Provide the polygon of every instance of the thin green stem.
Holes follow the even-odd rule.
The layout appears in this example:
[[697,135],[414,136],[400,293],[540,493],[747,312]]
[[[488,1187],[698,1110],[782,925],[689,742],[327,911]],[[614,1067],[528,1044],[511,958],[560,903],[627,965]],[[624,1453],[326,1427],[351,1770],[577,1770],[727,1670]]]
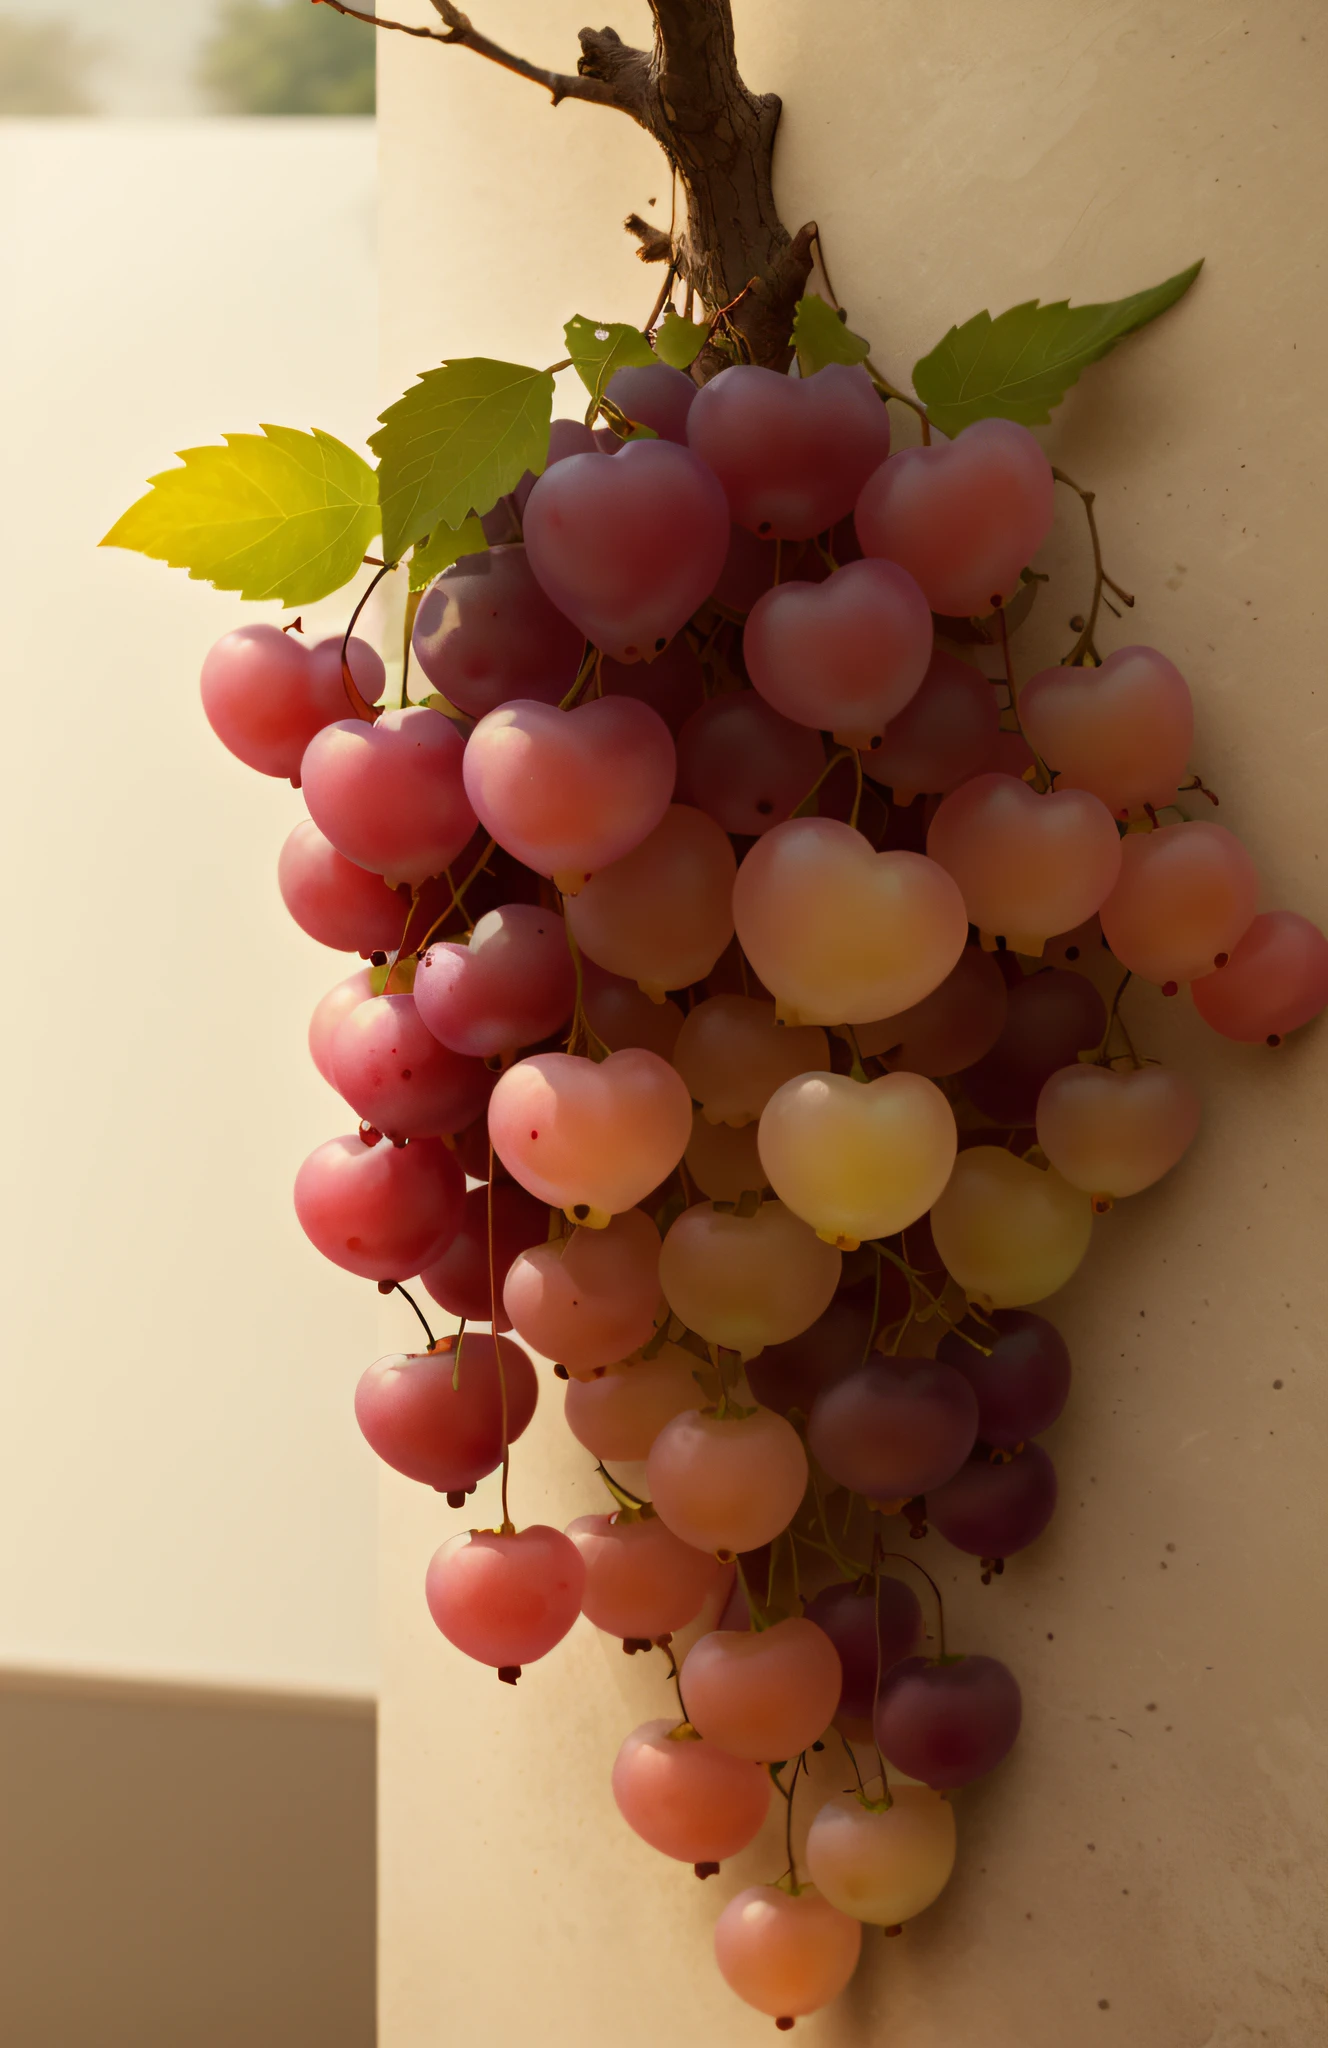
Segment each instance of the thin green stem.
[[500,1392],[500,1419],[502,1450],[501,1469],[501,1505],[502,1511],[501,1534],[515,1534],[515,1529],[510,1517],[508,1492],[510,1472],[509,1413],[508,1390],[497,1313],[498,1294],[494,1245],[494,1210],[495,1150],[490,1138],[489,1149],[486,1213],[491,1323]]

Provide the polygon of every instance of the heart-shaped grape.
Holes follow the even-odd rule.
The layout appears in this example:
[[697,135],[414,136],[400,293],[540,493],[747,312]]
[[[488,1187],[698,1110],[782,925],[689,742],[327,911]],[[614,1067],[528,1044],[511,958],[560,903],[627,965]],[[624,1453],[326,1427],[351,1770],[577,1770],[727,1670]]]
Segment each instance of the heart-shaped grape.
[[536,1054],[504,1072],[489,1103],[489,1127],[495,1149],[513,1177],[540,1199],[563,1208],[575,1222],[602,1228],[610,1216],[631,1208],[662,1182],[680,1161],[691,1133],[692,1109],[686,1087],[672,1067],[651,1052],[634,1048],[612,1054],[601,1063],[560,1053]]
[[714,696],[690,716],[678,735],[679,795],[710,815],[727,832],[758,837],[786,819],[811,790],[826,765],[820,734],[780,715],[757,693],[745,690]]
[[842,1254],[819,1239],[811,1229],[780,1202],[767,1201],[750,1218],[718,1210],[710,1201],[692,1206],[671,1224],[661,1253],[660,1276],[668,1304],[685,1324],[709,1342],[751,1359],[766,1346],[798,1335],[823,1313],[834,1294],[842,1271]]
[[513,544],[462,557],[432,583],[420,601],[411,640],[416,661],[433,686],[463,713],[477,718],[513,698],[558,703],[574,683],[584,650],[584,634],[557,610],[533,576],[524,546]]
[[897,804],[909,805],[918,793],[946,794],[971,777],[992,766],[999,728],[999,713],[993,686],[984,673],[941,648],[936,648],[920,687],[901,711],[891,717],[880,745],[863,753],[863,767],[873,780],[889,787]]
[[395,950],[403,936],[409,905],[378,876],[342,856],[308,818],[295,825],[283,845],[278,860],[278,883],[285,906],[298,925],[312,938],[334,949],[369,954]]
[[1099,667],[1058,666],[1033,675],[1020,692],[1019,715],[1026,736],[1055,773],[1056,789],[1077,788],[1091,791],[1119,818],[1143,817],[1146,806],[1162,807],[1172,802],[1186,768],[1193,737],[1193,703],[1186,680],[1164,654],[1143,645],[1114,650]]
[[[295,634],[266,623],[244,625],[223,636],[206,655],[199,680],[205,715],[218,738],[239,760],[263,773],[288,778],[298,786],[303,753],[315,734],[327,725],[346,716],[349,706],[341,670],[341,637],[306,646]],[[379,656],[366,642],[352,637],[346,654],[359,693],[371,704],[381,695],[385,673]]]
[[688,438],[687,425],[689,413],[698,393],[698,387],[686,373],[661,362],[651,364],[624,366],[613,373],[605,388],[605,395],[632,423],[646,426],[662,438],[685,446]]
[[732,889],[737,864],[727,835],[703,810],[672,804],[655,830],[626,856],[594,874],[567,904],[568,927],[583,954],[605,969],[635,981],[653,1000],[662,1001],[667,990],[685,988],[707,976],[733,936]]
[[1123,844],[1119,879],[1100,909],[1103,936],[1121,964],[1142,978],[1169,987],[1221,970],[1255,918],[1259,887],[1257,871],[1244,845],[1226,828],[1204,821],[1192,821],[1128,835]]
[[415,886],[444,870],[468,842],[477,822],[462,781],[464,743],[454,723],[429,708],[411,707],[387,712],[373,724],[357,719],[343,719],[319,732],[307,748],[301,764],[301,782],[313,821],[340,853],[395,886],[404,882]]
[[688,442],[723,484],[734,522],[763,536],[800,540],[825,531],[849,512],[868,477],[890,452],[889,414],[862,367],[830,364],[806,379],[794,379],[762,367],[743,365],[726,370],[702,388],[688,415]]
[[660,1240],[653,1221],[641,1210],[628,1207],[599,1229],[578,1228],[565,1238],[533,1244],[514,1259],[504,1281],[503,1303],[516,1331],[537,1350],[568,1368],[575,1380],[629,1357],[649,1341],[660,1318],[662,1299],[659,1274]]
[[312,1244],[330,1260],[365,1279],[397,1281],[412,1277],[439,1255],[461,1222],[465,1188],[464,1175],[447,1147],[437,1138],[418,1139],[400,1147],[383,1143],[369,1147],[356,1135],[335,1138],[318,1147],[301,1165],[293,1188],[297,1218]]
[[1087,1251],[1092,1229],[1092,1208],[1088,1198],[1053,1169],[1042,1169],[999,1146],[983,1145],[960,1151],[948,1185],[930,1213],[932,1237],[947,1270],[973,1300],[985,1307],[1015,1307],[1039,1301],[1059,1289],[1073,1274]]
[[748,617],[743,640],[744,659],[755,688],[772,707],[798,724],[868,739],[905,708],[921,684],[932,655],[932,622],[926,600],[911,576],[891,562],[860,561],[838,570],[823,583],[791,582],[780,584],[759,598]]
[[568,1021],[575,1001],[575,973],[562,917],[534,905],[512,904],[490,911],[478,920],[467,943],[449,941],[431,946],[417,967],[413,995],[422,1021],[438,1041],[458,1053],[487,1058],[540,1042]]
[[1037,956],[1047,938],[1081,923],[1099,909],[1121,872],[1120,838],[1110,813],[1097,797],[1077,788],[1040,795],[1016,777],[989,772],[965,782],[940,804],[928,832],[927,853],[953,877],[962,892],[969,919],[986,933],[1003,935],[1013,950]]
[[779,1088],[763,1109],[759,1130],[760,1159],[777,1197],[827,1242],[854,1251],[863,1240],[891,1236],[922,1216],[941,1194],[954,1163],[957,1143],[954,1115],[945,1097],[931,1080],[909,1073],[895,1073],[864,1084],[839,1074],[803,1074]]
[[1328,1002],[1328,941],[1321,930],[1296,912],[1276,911],[1256,916],[1223,968],[1192,983],[1194,1004],[1207,1025],[1236,1042],[1277,1044],[1282,1037],[1318,1016]]
[[709,1122],[740,1127],[756,1119],[778,1087],[800,1074],[829,1070],[829,1047],[825,1032],[816,1026],[781,1028],[772,1003],[752,997],[720,994],[708,998],[689,1011],[676,1042],[672,1060]]
[[1154,1065],[1127,1072],[1093,1065],[1075,1064],[1053,1073],[1041,1090],[1037,1111],[1037,1139],[1049,1161],[1071,1185],[1097,1197],[1129,1196],[1153,1184],[1177,1163],[1197,1133],[1202,1107],[1192,1084],[1176,1070]]

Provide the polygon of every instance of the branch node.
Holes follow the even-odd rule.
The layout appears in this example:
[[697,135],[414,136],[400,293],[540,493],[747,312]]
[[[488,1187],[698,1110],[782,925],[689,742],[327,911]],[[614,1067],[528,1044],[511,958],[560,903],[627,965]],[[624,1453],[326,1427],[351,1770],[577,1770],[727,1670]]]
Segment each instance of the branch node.
[[647,221],[634,211],[623,223],[626,232],[638,238],[641,245],[637,252],[639,260],[646,264],[671,261],[674,253],[672,243],[668,232]]

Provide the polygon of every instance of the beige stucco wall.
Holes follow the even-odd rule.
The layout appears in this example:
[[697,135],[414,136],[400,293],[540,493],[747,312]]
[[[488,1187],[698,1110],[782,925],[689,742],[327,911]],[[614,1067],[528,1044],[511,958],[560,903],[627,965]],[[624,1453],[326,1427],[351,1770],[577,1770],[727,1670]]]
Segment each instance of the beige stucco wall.
[[[1009,1658],[1025,1686],[1027,1727],[1010,1765],[960,1801],[961,1870],[942,1904],[875,1957],[842,2007],[799,2031],[833,2048],[1062,2048],[1102,2040],[1140,2048],[1307,2048],[1322,2022],[1328,1820],[1324,1641],[1324,1120],[1328,1041],[1323,1029],[1272,1058],[1208,1040],[1186,1006],[1139,992],[1131,1012],[1150,1051],[1182,1057],[1205,1091],[1207,1125],[1181,1172],[1103,1222],[1087,1267],[1051,1310],[1074,1345],[1078,1384],[1054,1439],[1064,1503],[1049,1537],[987,1590],[966,1570],[951,1595],[955,1638]],[[1113,572],[1140,596],[1134,619],[1104,637],[1154,639],[1183,665],[1199,700],[1198,761],[1263,867],[1269,905],[1290,901],[1328,922],[1322,817],[1328,734],[1323,676],[1324,418],[1325,20],[1312,0],[1238,11],[1217,0],[834,0],[738,0],[746,75],[786,97],[778,180],[786,220],[820,219],[838,291],[896,376],[955,319],[1034,295],[1088,299],[1138,289],[1205,253],[1206,276],[1182,310],[1087,377],[1046,435],[1056,461],[1096,488]],[[721,1892],[783,1861],[757,1852],[705,1889],[628,1836],[611,1806],[607,1772],[623,1732],[667,1704],[661,1678],[582,1627],[513,1693],[446,1649],[420,1595],[426,1557],[453,1520],[437,1502],[389,1475],[384,1484],[383,2048],[539,2040],[552,2048],[767,2041],[771,2026],[735,2003],[711,1970],[707,1938]],[[534,93],[466,57],[387,38],[383,54],[385,396],[449,351],[552,361],[571,312],[643,318],[652,292],[616,223],[668,185],[653,150],[614,117],[570,104],[551,114]],[[596,1503],[593,1482],[564,1437],[555,1395],[518,1452],[513,1494],[518,1516],[561,1520]],[[568,0],[475,1],[486,26],[547,63],[567,62],[582,12]],[[1068,517],[1030,653],[1055,652],[1086,591],[1083,537]],[[643,7],[614,13],[624,35],[640,31]]]

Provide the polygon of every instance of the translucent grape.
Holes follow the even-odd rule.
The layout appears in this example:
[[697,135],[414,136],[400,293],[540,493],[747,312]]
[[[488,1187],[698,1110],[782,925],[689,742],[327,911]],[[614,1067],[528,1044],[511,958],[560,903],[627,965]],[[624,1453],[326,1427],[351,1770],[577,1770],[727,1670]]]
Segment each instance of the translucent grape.
[[602,1514],[581,1517],[569,1524],[566,1533],[577,1546],[587,1570],[581,1610],[597,1629],[625,1639],[648,1640],[679,1630],[695,1619],[724,1569],[712,1553],[699,1552],[676,1537],[657,1516],[627,1520],[622,1515]]
[[727,834],[702,811],[674,803],[653,831],[631,852],[591,876],[565,906],[569,928],[583,953],[603,968],[635,981],[653,999],[662,1000],[667,990],[684,988],[705,978],[733,936],[732,893],[737,864]]
[[1239,1042],[1275,1042],[1317,1016],[1328,1003],[1328,940],[1318,928],[1296,912],[1276,911],[1256,916],[1223,968],[1192,983],[1194,1005],[1205,1022],[1224,1036]]
[[959,890],[944,869],[924,856],[905,852],[877,853],[863,834],[836,820],[816,817],[789,820],[759,839],[741,862],[734,888],[735,925],[742,948],[787,1023],[868,1023],[910,1007],[937,988],[957,962],[968,936],[968,919]]
[[795,1406],[807,1415],[818,1392],[864,1363],[872,1331],[872,1303],[840,1292],[815,1322],[793,1337],[769,1346],[747,1363],[748,1381],[757,1400],[781,1413]]
[[1155,1183],[1180,1160],[1198,1130],[1202,1106],[1193,1086],[1178,1070],[1151,1065],[1132,1072],[1078,1063],[1058,1070],[1044,1083],[1037,1106],[1037,1141],[1053,1166],[1070,1185],[1097,1197],[1129,1196]]
[[827,1307],[840,1278],[841,1255],[780,1203],[766,1201],[750,1218],[718,1211],[709,1203],[697,1204],[678,1217],[668,1231],[661,1254],[660,1277],[669,1305],[684,1324],[710,1342],[752,1358],[767,1344],[781,1342],[807,1328]]
[[463,556],[433,582],[420,600],[411,640],[414,658],[434,689],[466,715],[477,718],[516,698],[558,704],[574,683],[584,651],[584,634],[559,612],[535,580],[523,545],[499,545],[482,553]]
[[958,1470],[973,1447],[977,1430],[977,1399],[966,1379],[952,1367],[932,1359],[878,1356],[821,1393],[812,1408],[806,1436],[810,1453],[833,1481],[868,1499],[900,1504],[941,1484]]
[[1193,821],[1128,835],[1122,844],[1123,859],[1118,882],[1101,907],[1102,931],[1120,964],[1146,980],[1164,985],[1194,981],[1224,964],[1251,925],[1257,909],[1259,882],[1253,861],[1241,842],[1225,828],[1208,822]]
[[489,1125],[494,1147],[515,1179],[550,1206],[563,1207],[573,1221],[599,1227],[612,1215],[630,1209],[668,1176],[681,1159],[691,1133],[692,1108],[685,1086],[671,1066],[649,1051],[630,1047],[599,1062],[559,1053],[537,1054],[523,1060],[503,1073],[490,1100]]
[[846,1987],[856,1967],[861,1949],[861,1923],[841,1913],[807,1885],[794,1896],[766,1884],[740,1891],[723,1910],[715,1926],[715,1958],[727,1984],[744,2002],[786,2026],[832,2002]]
[[1058,1489],[1055,1469],[1049,1456],[1038,1444],[1029,1442],[1002,1463],[980,1454],[969,1460],[953,1478],[927,1496],[927,1513],[930,1524],[956,1548],[983,1559],[1003,1559],[1029,1546],[1045,1531],[1055,1510]]
[[500,1674],[518,1675],[522,1666],[543,1657],[568,1633],[579,1613],[586,1571],[576,1546],[561,1532],[540,1524],[517,1532],[471,1531],[455,1535],[436,1552],[426,1574],[425,1594],[433,1621],[452,1644],[477,1661],[498,1668]]
[[599,1229],[576,1228],[568,1237],[537,1244],[516,1255],[508,1271],[502,1293],[504,1308],[518,1334],[538,1352],[565,1365],[573,1375],[584,1375],[625,1358],[650,1339],[661,1313],[660,1242],[653,1221],[640,1210],[628,1207]]
[[714,1201],[738,1202],[744,1194],[764,1192],[768,1182],[758,1148],[756,1124],[737,1127],[713,1124],[700,1110],[694,1114],[692,1136],[683,1159],[686,1170],[701,1193]]
[[[309,648],[294,634],[267,623],[244,625],[222,636],[205,657],[200,680],[204,712],[216,736],[239,760],[263,773],[299,783],[301,759],[313,736],[329,723],[345,717],[349,707],[340,667],[341,636]],[[348,661],[357,686],[368,703],[375,702],[383,687],[384,668],[375,650],[355,637],[348,646]]]
[[993,956],[970,944],[964,948],[954,968],[932,993],[904,1013],[857,1028],[858,1045],[864,1057],[881,1056],[893,1070],[938,1077],[954,1074],[974,1064],[995,1045],[1006,1019],[1008,1000],[1005,980]]
[[685,1409],[673,1417],[657,1434],[647,1459],[647,1483],[658,1516],[680,1539],[701,1551],[738,1553],[769,1541],[787,1527],[802,1500],[807,1481],[807,1457],[797,1433],[785,1419],[759,1407],[746,1415],[721,1417]]
[[927,853],[953,876],[962,892],[969,919],[983,931],[1002,934],[1015,951],[1037,955],[1048,937],[1078,924],[1099,909],[1121,872],[1121,843],[1111,814],[1097,798],[1077,788],[1040,795],[1015,777],[990,772],[967,781],[942,801],[928,830]]
[[[572,456],[597,452],[599,445],[595,431],[587,427],[583,419],[556,418],[551,421],[549,443],[544,470]],[[518,512],[523,514],[537,478],[530,472],[525,472],[512,494]]]
[[761,1161],[777,1197],[828,1242],[853,1251],[863,1240],[893,1235],[927,1211],[943,1190],[954,1164],[957,1136],[951,1105],[932,1081],[911,1073],[895,1073],[864,1083],[835,1074],[805,1074],[779,1088],[762,1111],[758,1139]]
[[962,1075],[965,1091],[976,1108],[995,1121],[1012,1126],[1033,1124],[1041,1088],[1054,1071],[1075,1061],[1076,1053],[1100,1045],[1107,1025],[1107,1009],[1095,986],[1082,975],[1063,969],[1050,969],[1017,979],[1009,989],[1005,1021],[993,1046]]
[[294,1200],[298,1221],[315,1247],[333,1262],[362,1277],[379,1281],[409,1279],[438,1256],[460,1224],[465,1179],[445,1145],[438,1139],[418,1139],[402,1147],[382,1143],[369,1148],[355,1135],[336,1138],[317,1148],[303,1163],[295,1179]]
[[618,697],[591,701],[569,712],[530,701],[513,701],[488,714],[475,728],[465,748],[464,775],[467,794],[486,830],[518,859],[568,890],[579,886],[585,875],[610,864],[637,846],[663,818],[673,792],[677,763],[672,738],[659,715],[634,699]]
[[913,1657],[896,1665],[883,1681],[875,1716],[876,1737],[887,1761],[908,1776],[939,1790],[962,1786],[989,1772],[1009,1753],[1018,1734],[1023,1712],[1019,1686],[1006,1665],[991,1657],[968,1655],[946,1664]]
[[670,1062],[683,1022],[683,1012],[673,1000],[657,1004],[634,984],[585,960],[583,964],[583,1008],[587,1022],[597,1038],[613,1052],[636,1046],[653,1052]]
[[330,1051],[333,1084],[362,1120],[392,1140],[451,1135],[482,1113],[494,1083],[481,1061],[464,1058],[440,1044],[424,1025],[411,994],[375,996],[357,1005],[336,1027]]
[[842,1676],[839,1655],[829,1637],[812,1621],[801,1617],[783,1620],[761,1631],[714,1631],[698,1639],[683,1662],[681,1684],[688,1717],[703,1738],[734,1755],[763,1763],[795,1757],[824,1734],[838,1706]]
[[982,1320],[970,1319],[962,1326],[971,1342],[954,1330],[944,1334],[937,1348],[937,1356],[963,1373],[978,1396],[978,1439],[996,1449],[1013,1450],[1051,1425],[1063,1411],[1069,1390],[1071,1371],[1069,1350],[1058,1330],[1041,1315],[1022,1309],[998,1309]]
[[1057,789],[1072,787],[1090,790],[1119,818],[1143,817],[1146,807],[1170,804],[1185,773],[1193,738],[1193,703],[1184,677],[1163,654],[1145,645],[1115,649],[1098,667],[1060,666],[1038,672],[1023,685],[1019,702],[1020,722],[1030,742],[1055,770]]
[[837,1795],[819,1809],[809,1829],[805,1854],[810,1877],[830,1903],[862,1922],[893,1929],[926,1909],[940,1895],[952,1873],[957,1848],[954,1810],[940,1794],[926,1786],[901,1784],[891,1788],[892,1804],[884,1811],[874,1811],[855,1793]]
[[696,1379],[697,1359],[681,1347],[665,1343],[655,1357],[616,1363],[590,1379],[569,1378],[565,1396],[565,1416],[572,1435],[598,1459],[612,1462],[645,1460],[662,1427],[685,1409],[699,1409],[707,1400]]
[[[405,1476],[445,1493],[466,1491],[501,1462],[503,1443],[503,1399],[494,1338],[467,1330],[459,1340],[448,1336],[426,1354],[397,1354],[380,1359],[363,1373],[355,1392],[355,1417],[364,1437],[380,1459]],[[500,1339],[507,1403],[507,1440],[515,1443],[529,1424],[537,1403],[539,1381],[527,1353],[506,1339]]]
[[859,560],[838,570],[823,583],[783,582],[758,599],[747,618],[743,641],[744,661],[757,692],[783,716],[808,727],[866,739],[903,711],[922,683],[932,656],[932,620],[925,599],[911,577],[892,563]]
[[605,395],[632,423],[650,427],[660,438],[686,445],[688,416],[699,387],[683,372],[661,362],[647,365],[622,367],[612,374],[605,387]]
[[999,712],[992,684],[981,671],[939,647],[934,650],[922,683],[908,702],[889,719],[881,745],[863,752],[862,765],[874,781],[890,787],[897,803],[909,804],[918,793],[946,793],[993,765],[992,756],[998,730]]
[[462,783],[463,739],[453,723],[433,710],[417,707],[385,712],[373,725],[352,717],[325,727],[311,742],[301,764],[302,787],[314,822],[340,853],[392,884],[418,884],[443,871],[468,842],[477,822]]
[[320,1074],[331,1086],[336,1087],[331,1065],[331,1043],[337,1027],[345,1016],[359,1004],[371,998],[374,993],[368,969],[361,969],[337,984],[319,1001],[311,1017],[308,1034],[308,1041],[311,1057]]
[[343,857],[309,819],[295,825],[283,845],[278,861],[278,883],[285,906],[301,929],[319,942],[338,950],[368,954],[395,951],[402,937],[409,907],[384,881]]
[[918,580],[933,611],[951,617],[984,616],[1019,588],[1020,575],[1050,532],[1054,510],[1054,479],[1045,454],[1027,427],[1002,419],[981,419],[953,439],[904,450],[881,465],[864,484],[856,506],[856,530],[865,555],[897,561]]
[[852,507],[866,479],[890,451],[889,416],[864,369],[831,363],[809,378],[792,379],[768,368],[744,365],[724,371],[701,388],[688,419],[689,444],[721,481],[735,522],[761,535],[793,540],[821,533],[842,518]]
[[548,1234],[548,1209],[523,1189],[508,1181],[493,1185],[492,1245],[493,1287],[491,1296],[490,1263],[489,1186],[477,1186],[467,1192],[459,1229],[439,1258],[421,1271],[420,1278],[430,1296],[451,1314],[469,1321],[491,1322],[493,1298],[498,1304],[498,1329],[511,1327],[503,1308],[503,1289],[510,1266],[521,1252],[545,1242]]
[[445,942],[430,946],[415,972],[414,994],[420,1016],[435,1039],[455,1052],[483,1058],[510,1054],[561,1029],[571,1018],[576,992],[575,972],[562,917],[536,905],[510,904],[488,912],[478,920],[467,942]]
[[637,1835],[661,1853],[687,1863],[721,1862],[745,1849],[759,1831],[768,1813],[771,1791],[768,1775],[760,1766],[734,1757],[698,1737],[688,1725],[662,1719],[645,1723],[626,1738],[613,1765],[612,1788],[620,1813]]
[[691,451],[667,440],[628,442],[607,462],[593,456],[574,456],[545,472],[532,489],[524,517],[525,542],[533,572],[553,603],[582,629],[592,643],[615,660],[630,662],[660,653],[711,591],[727,558],[730,522],[724,494],[714,475]]
[[739,995],[717,995],[702,1001],[687,1015],[675,1045],[673,1061],[691,1095],[712,1123],[740,1125],[756,1120],[777,1088],[797,1075],[829,1070],[829,1046],[825,1031],[816,1026],[780,1028],[773,1002]]
[[827,1634],[840,1656],[842,1671],[841,1693],[834,1724],[853,1741],[872,1740],[871,1719],[880,1676],[903,1658],[914,1654],[924,1638],[921,1608],[911,1588],[899,1579],[882,1575],[874,1588],[871,1579],[833,1584],[808,1601],[805,1615]]
[[786,819],[808,793],[824,768],[824,749],[819,734],[780,715],[753,690],[720,694],[695,711],[678,735],[679,795],[705,812],[727,832],[759,836]]
[[634,697],[656,711],[675,737],[706,699],[706,678],[695,650],[686,634],[681,634],[650,661],[626,664],[603,658],[600,668],[600,686],[604,695]]
[[997,1146],[976,1146],[960,1152],[948,1187],[931,1211],[932,1236],[948,1271],[967,1293],[985,1306],[1003,1308],[1030,1304],[1055,1292],[1073,1275],[1087,1250],[1092,1230],[1092,1208],[1088,1197],[1072,1187],[1053,1169],[1042,1169]]

